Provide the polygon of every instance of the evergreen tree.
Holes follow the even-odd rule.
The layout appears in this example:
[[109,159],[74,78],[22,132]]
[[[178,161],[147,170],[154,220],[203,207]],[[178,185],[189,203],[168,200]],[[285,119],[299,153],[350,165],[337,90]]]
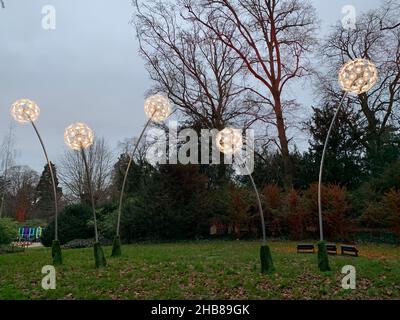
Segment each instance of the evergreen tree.
[[[44,218],[48,219],[54,216],[54,201],[52,181],[50,172],[48,164],[46,164],[42,173],[38,184],[36,188],[36,195],[35,210],[37,218]],[[57,201],[61,198],[62,194],[62,190],[59,186],[57,175],[57,170],[54,164],[51,163],[53,172],[55,176],[55,180],[57,193]]]
[[[363,156],[363,150],[362,146],[358,141],[360,132],[354,130],[348,125],[349,121],[355,122],[359,121],[359,116],[354,114],[349,108],[343,107],[339,113],[336,122],[333,127],[331,135],[328,144],[323,176],[324,178],[323,184],[330,183],[344,185],[353,188],[358,186],[363,179],[364,169],[362,164]],[[334,115],[336,105],[327,104],[322,108],[313,108],[313,114],[311,119],[307,124],[308,129],[311,136],[308,161],[314,163],[317,170],[319,169],[323,149],[328,130]],[[315,182],[318,178],[316,171]]]

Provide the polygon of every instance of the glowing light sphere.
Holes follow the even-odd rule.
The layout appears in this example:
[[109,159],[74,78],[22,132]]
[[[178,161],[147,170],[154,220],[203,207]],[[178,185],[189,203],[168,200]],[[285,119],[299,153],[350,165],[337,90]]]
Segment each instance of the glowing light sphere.
[[339,73],[339,82],[344,91],[352,93],[359,94],[364,93],[370,90],[376,83],[378,79],[378,73],[375,65],[370,61],[366,59],[356,59],[348,62],[343,66]]
[[93,130],[83,123],[75,123],[67,127],[64,134],[64,140],[68,147],[74,150],[78,150],[85,149],[89,147],[93,144],[94,139],[94,135]]
[[144,109],[146,114],[152,121],[157,122],[161,122],[165,120],[171,113],[171,106],[170,102],[168,98],[160,94],[156,94],[146,99],[144,106]]
[[229,128],[225,128],[217,134],[216,139],[217,146],[220,151],[221,152],[225,154],[233,154],[241,150],[243,144],[241,131],[239,129]]
[[33,122],[37,120],[39,116],[40,112],[40,108],[38,106],[34,101],[27,99],[20,99],[13,104],[10,111],[12,116],[14,120],[20,123],[27,123],[32,121]]

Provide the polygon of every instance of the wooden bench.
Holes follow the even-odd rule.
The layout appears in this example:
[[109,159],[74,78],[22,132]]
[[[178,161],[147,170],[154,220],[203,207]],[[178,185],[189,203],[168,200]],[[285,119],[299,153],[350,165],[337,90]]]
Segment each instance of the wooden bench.
[[343,255],[347,255],[358,256],[358,250],[355,246],[351,245],[341,245],[341,254]]
[[330,243],[326,245],[327,253],[333,255],[337,255],[337,248],[336,244],[332,243]]
[[313,244],[298,244],[297,247],[297,253],[315,253],[315,248]]

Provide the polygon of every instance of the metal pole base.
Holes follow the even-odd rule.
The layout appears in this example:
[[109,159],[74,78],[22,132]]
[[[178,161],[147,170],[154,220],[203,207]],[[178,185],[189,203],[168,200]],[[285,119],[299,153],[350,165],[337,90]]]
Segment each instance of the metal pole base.
[[324,272],[331,271],[330,265],[329,264],[329,260],[325,241],[322,241],[318,243],[318,266],[320,271]]
[[270,249],[268,245],[262,245],[260,248],[261,271],[262,274],[266,274],[274,272],[275,270],[273,263],[273,262]]
[[113,244],[111,257],[120,257],[122,255],[121,248],[121,244],[120,237],[118,236],[116,236],[113,241]]
[[60,244],[59,240],[53,240],[52,245],[52,251],[53,265],[62,265],[62,253]]
[[103,250],[99,242],[96,242],[94,245],[94,250],[95,264],[97,269],[100,268],[104,267],[107,265]]

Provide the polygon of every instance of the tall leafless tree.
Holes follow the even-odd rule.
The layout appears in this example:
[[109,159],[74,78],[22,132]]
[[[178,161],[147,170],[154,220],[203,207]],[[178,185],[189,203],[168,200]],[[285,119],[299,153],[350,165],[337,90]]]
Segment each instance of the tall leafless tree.
[[[87,156],[89,168],[92,178],[93,190],[95,202],[98,203],[108,199],[108,193],[114,157],[103,137],[95,140],[94,144],[87,149]],[[59,171],[59,176],[62,183],[69,192],[73,199],[78,199],[87,202],[89,201],[88,194],[84,163],[79,153],[68,149],[60,160]]]
[[14,127],[12,123],[9,128],[8,134],[4,137],[2,145],[0,147],[0,163],[2,171],[2,185],[0,189],[0,218],[2,217],[4,209],[5,201],[5,195],[7,191],[8,179],[9,175],[8,174],[10,167],[12,167],[14,163],[15,154],[15,150],[13,148],[15,144],[14,133]]
[[134,20],[140,45],[140,52],[145,59],[148,71],[155,85],[152,91],[165,92],[183,114],[192,127],[223,129],[227,124],[240,123],[245,127],[251,125],[259,117],[259,106],[253,102],[251,93],[246,87],[244,81],[245,75],[243,67],[243,61],[235,54],[234,50],[216,39],[212,32],[201,24],[194,20],[185,20],[180,14],[183,7],[177,0],[167,2],[158,0],[136,1],[136,16]]
[[8,192],[10,199],[10,212],[14,213],[18,221],[25,221],[26,218],[30,218],[30,216],[33,211],[33,207],[35,199],[35,189],[39,180],[39,176],[38,173],[27,166],[14,166],[9,169],[9,182]]
[[396,29],[400,27],[400,20],[399,18],[400,4],[398,1],[394,0],[384,0],[380,10],[381,14],[380,15],[380,22],[381,30],[391,30]]
[[309,62],[307,56],[316,42],[315,33],[318,20],[314,9],[309,1],[301,0],[182,0],[188,12],[187,19],[194,19],[210,30],[214,37],[233,50],[242,61],[250,74],[261,84],[260,92],[267,97],[275,116],[274,123],[276,127],[278,139],[278,146],[282,155],[284,165],[285,187],[290,188],[292,181],[292,168],[289,155],[289,140],[286,132],[287,126],[284,112],[285,100],[285,89],[293,80],[310,74]]
[[[400,100],[400,27],[399,23],[400,7],[397,0],[386,0],[378,10],[372,10],[358,16],[355,29],[344,29],[341,23],[337,24],[322,46],[322,60],[328,69],[324,76],[318,76],[318,90],[321,94],[321,99],[323,104],[339,100],[341,95],[341,89],[338,85],[337,78],[338,71],[343,64],[350,59],[361,58],[370,59],[376,64],[379,75],[378,83],[368,92],[354,97],[349,96],[346,104],[347,110],[355,115],[349,118],[347,124],[352,130],[359,143],[363,146],[366,153],[372,158],[379,158],[385,143],[390,135],[398,129],[397,123]],[[359,119],[354,122],[350,119]]]

